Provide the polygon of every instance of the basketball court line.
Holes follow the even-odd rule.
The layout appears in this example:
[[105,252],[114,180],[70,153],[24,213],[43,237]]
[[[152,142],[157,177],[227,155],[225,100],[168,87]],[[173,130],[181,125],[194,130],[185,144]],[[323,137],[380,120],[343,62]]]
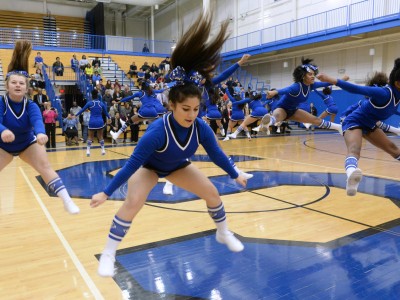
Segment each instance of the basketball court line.
[[32,192],[35,198],[42,209],[46,217],[54,231],[64,247],[66,251],[69,255],[72,261],[86,283],[89,289],[92,293],[96,300],[104,300],[104,299],[99,290],[85,269],[75,253],[57,225],[50,213],[44,204],[38,193],[37,193],[32,184],[23,170],[20,166],[19,169]]

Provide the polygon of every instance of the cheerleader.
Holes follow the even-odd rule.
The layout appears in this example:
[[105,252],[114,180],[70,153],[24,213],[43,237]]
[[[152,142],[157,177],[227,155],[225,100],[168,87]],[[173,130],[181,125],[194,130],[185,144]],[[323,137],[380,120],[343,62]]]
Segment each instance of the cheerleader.
[[110,123],[111,118],[108,112],[105,104],[98,99],[98,91],[93,89],[91,93],[92,97],[92,100],[86,103],[84,107],[76,114],[76,118],[77,117],[88,109],[90,112],[90,116],[88,128],[88,134],[86,155],[89,157],[91,154],[90,150],[94,138],[95,132],[101,146],[101,155],[105,155],[105,144],[103,136],[103,130],[106,125],[103,118],[103,114],[105,114],[107,118],[107,123]]
[[260,126],[253,129],[254,131],[258,131],[282,121],[287,120],[291,120],[303,123],[310,123],[321,128],[331,129],[332,128],[341,132],[341,125],[324,120],[310,113],[298,108],[299,104],[307,101],[311,91],[317,88],[329,86],[329,83],[315,82],[315,77],[318,72],[318,67],[311,63],[313,59],[306,59],[302,58],[302,64],[296,67],[293,73],[293,77],[294,83],[290,86],[282,89],[271,91],[273,90],[267,91],[267,98],[272,98],[277,95],[282,96],[276,106],[271,116],[270,114],[266,114],[263,118]]
[[262,100],[262,94],[255,91],[254,91],[250,94],[250,98],[246,98],[246,102],[247,102],[251,111],[251,113],[247,116],[246,117],[242,123],[236,130],[234,133],[228,135],[229,139],[230,138],[236,139],[238,134],[242,131],[244,130],[248,139],[251,140],[251,137],[247,126],[263,118],[268,112],[266,108],[265,109],[265,104]]
[[[345,161],[345,168],[347,176],[346,191],[348,196],[352,196],[356,195],[359,184],[362,178],[362,172],[358,167],[358,161],[360,157],[363,137],[372,144],[386,152],[397,160],[400,160],[400,150],[386,135],[382,129],[377,126],[377,122],[388,118],[397,112],[400,101],[400,58],[396,58],[394,67],[389,76],[389,84],[384,86],[360,86],[322,74],[318,75],[319,80],[335,85],[351,93],[365,95],[368,99],[361,102],[359,106],[349,113],[343,121],[342,125],[347,149],[347,155]],[[370,81],[374,82],[381,73],[376,73]]]
[[205,79],[199,82],[203,90],[202,96],[204,104],[206,108],[206,114],[203,118],[208,122],[212,120],[215,120],[220,131],[221,136],[225,136],[225,131],[221,121],[222,115],[218,108],[217,103],[219,99],[219,94],[220,88],[215,86],[227,79],[231,75],[240,67],[247,62],[250,57],[250,54],[244,54],[240,60],[227,69],[217,76],[212,78],[209,80]]
[[245,246],[229,231],[224,206],[216,188],[206,176],[194,165],[188,160],[196,151],[201,144],[212,160],[225,171],[241,185],[245,186],[247,180],[235,171],[226,156],[221,150],[211,129],[206,123],[197,117],[202,95],[198,85],[192,81],[190,75],[197,71],[205,77],[209,77],[218,59],[221,48],[227,37],[228,22],[222,22],[220,33],[208,43],[211,28],[212,14],[202,14],[183,36],[178,43],[171,57],[171,67],[177,70],[184,77],[180,79],[174,78],[176,85],[170,89],[169,98],[172,112],[165,115],[151,124],[136,146],[135,150],[125,165],[116,175],[108,186],[101,192],[92,196],[91,206],[96,207],[103,203],[119,186],[128,180],[128,187],[127,196],[122,206],[114,217],[110,230],[107,242],[100,258],[98,272],[102,276],[114,276],[114,270],[115,254],[119,244],[127,233],[135,217],[143,206],[149,193],[158,181],[159,177],[165,177],[174,184],[197,195],[205,200],[210,215],[217,227],[216,238],[217,242],[224,244],[232,251],[237,252],[242,251]]
[[[231,114],[229,118],[228,128],[227,131],[227,135],[223,141],[225,141],[229,140],[229,135],[231,134],[234,127],[237,123],[240,126],[245,118],[244,112],[243,109],[244,109],[244,105],[248,102],[245,98],[245,100],[241,100],[240,95],[235,96],[237,97],[232,97],[226,84],[223,84],[222,87],[225,91],[226,95],[227,95],[231,102]],[[248,130],[246,134],[246,135],[249,134]]]
[[49,192],[58,196],[63,201],[65,210],[71,214],[77,214],[80,210],[73,202],[61,179],[58,175],[52,168],[48,160],[44,145],[48,142],[48,138],[45,133],[45,129],[40,109],[33,101],[27,99],[26,95],[28,87],[28,61],[32,46],[29,41],[17,41],[13,53],[6,77],[5,81],[6,95],[0,99],[0,170],[2,170],[12,161],[14,156],[18,156],[24,161],[30,165],[40,174],[47,186]]
[[[131,125],[143,121],[153,121],[159,117],[159,113],[161,114],[161,109],[158,104],[160,104],[156,94],[161,93],[165,91],[165,89],[158,90],[154,90],[151,86],[149,82],[146,80],[141,82],[141,90],[128,97],[123,98],[120,102],[126,102],[138,97],[140,99],[141,105],[138,111],[138,114],[132,116],[131,119],[126,122],[122,122],[122,127],[116,132],[110,130],[110,134],[114,140],[117,140],[120,134],[126,131],[126,129]],[[157,107],[159,107],[159,111],[157,111]]]

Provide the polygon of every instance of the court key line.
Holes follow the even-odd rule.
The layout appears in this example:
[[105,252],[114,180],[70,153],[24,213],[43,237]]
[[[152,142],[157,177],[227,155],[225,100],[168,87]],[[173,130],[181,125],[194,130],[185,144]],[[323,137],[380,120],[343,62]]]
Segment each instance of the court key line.
[[85,269],[75,253],[72,248],[69,244],[46,207],[43,202],[39,195],[34,188],[32,184],[25,173],[21,167],[19,167],[20,171],[31,190],[35,198],[39,204],[52,227],[65,249],[69,255],[72,261],[86,283],[96,300],[104,300],[104,299],[97,287]]

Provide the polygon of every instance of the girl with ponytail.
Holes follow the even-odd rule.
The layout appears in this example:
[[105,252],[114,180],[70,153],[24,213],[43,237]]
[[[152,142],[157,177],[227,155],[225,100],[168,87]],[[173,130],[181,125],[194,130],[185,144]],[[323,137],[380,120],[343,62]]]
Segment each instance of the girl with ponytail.
[[79,208],[74,204],[67,191],[61,179],[58,175],[51,167],[47,157],[46,151],[44,146],[47,142],[48,138],[45,133],[45,129],[40,109],[34,102],[26,98],[26,94],[28,87],[28,60],[32,47],[30,41],[17,41],[13,53],[6,77],[6,95],[0,99],[0,170],[2,170],[12,161],[14,156],[18,156],[24,161],[30,165],[40,174],[47,186],[49,193],[56,195],[62,199],[65,210],[72,214],[79,213]]
[[102,204],[120,186],[128,180],[128,187],[127,196],[123,204],[114,217],[109,233],[106,246],[100,258],[98,273],[102,276],[113,276],[116,250],[130,227],[133,220],[143,206],[149,193],[157,183],[160,177],[165,177],[174,184],[196,195],[205,200],[208,211],[217,228],[216,237],[217,242],[224,244],[232,251],[238,252],[243,250],[243,245],[228,228],[224,206],[216,188],[208,178],[194,165],[190,163],[189,159],[201,144],[214,163],[220,167],[241,185],[245,186],[247,181],[245,177],[237,172],[219,146],[212,130],[198,115],[202,93],[198,85],[203,78],[211,78],[211,74],[219,60],[219,54],[223,43],[226,39],[227,23],[223,23],[219,33],[215,38],[208,42],[213,17],[209,14],[201,14],[195,23],[188,30],[179,41],[171,57],[172,71],[170,77],[176,82],[169,92],[169,97],[171,112],[153,122],[139,141],[133,153],[127,162],[103,191],[92,196],[91,206],[96,207]]
[[[368,99],[361,101],[358,106],[354,106],[352,111],[346,117],[343,121],[342,126],[347,149],[347,156],[345,160],[345,168],[347,176],[347,183],[346,187],[347,195],[352,196],[356,195],[359,184],[362,178],[362,172],[358,167],[363,137],[372,144],[388,153],[397,160],[400,161],[400,150],[385,134],[382,127],[376,125],[380,120],[384,120],[397,113],[398,108],[400,101],[400,58],[397,58],[389,77],[389,84],[385,85],[363,86],[356,85],[351,83],[322,74],[318,75],[319,80],[333,84],[351,93],[365,95]],[[385,76],[381,73],[375,73],[373,77],[368,80],[368,84],[374,83],[385,82]]]

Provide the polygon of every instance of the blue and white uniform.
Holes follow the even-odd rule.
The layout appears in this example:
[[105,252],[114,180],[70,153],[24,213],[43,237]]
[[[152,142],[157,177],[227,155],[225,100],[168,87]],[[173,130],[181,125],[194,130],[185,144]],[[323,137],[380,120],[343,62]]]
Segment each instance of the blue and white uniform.
[[154,119],[158,118],[159,114],[157,108],[158,105],[157,102],[160,103],[156,96],[156,93],[160,93],[164,91],[165,90],[158,90],[154,91],[153,89],[152,94],[145,93],[147,92],[141,91],[137,92],[132,95],[121,100],[121,102],[126,102],[131,100],[135,98],[139,98],[141,103],[141,105],[138,111],[138,116],[143,119]]
[[88,109],[90,110],[89,129],[91,130],[95,130],[103,128],[105,125],[103,118],[103,113],[108,117],[106,118],[110,119],[110,115],[108,114],[107,109],[105,104],[99,100],[94,100],[87,102],[83,108],[75,115],[78,116],[82,113]]
[[20,102],[15,102],[6,95],[0,99],[0,134],[7,129],[13,132],[15,136],[15,140],[10,143],[5,143],[0,139],[0,148],[11,154],[16,155],[23,151],[36,141],[36,135],[41,133],[45,135],[45,129],[43,120],[40,109],[34,102],[25,98]]
[[219,146],[212,130],[204,121],[199,118],[188,128],[180,126],[173,117],[173,113],[167,113],[161,118],[150,124],[146,132],[139,141],[133,153],[124,166],[116,175],[110,184],[105,188],[104,193],[110,196],[115,190],[125,182],[142,166],[154,170],[160,177],[164,177],[177,170],[185,167],[190,164],[189,159],[196,151],[199,145],[202,145],[213,162],[223,169],[233,178],[237,178],[238,174],[233,167],[228,159]]
[[322,98],[325,105],[327,107],[325,111],[330,115],[336,115],[338,112],[338,108],[336,104],[331,95],[325,95],[322,93],[316,90],[314,91]]
[[237,100],[233,97],[231,95],[228,88],[226,88],[225,91],[232,104],[232,110],[230,118],[231,121],[235,122],[239,121],[243,121],[245,117],[243,109],[243,105],[249,102],[248,99],[238,100]]
[[[214,88],[214,86],[220,83],[228,78],[240,67],[238,63],[235,63],[227,69],[217,76],[211,79],[211,83],[207,83],[203,86],[202,101],[205,105],[206,107],[206,115],[207,119],[212,120],[218,120],[222,119],[222,115],[220,111],[219,111],[216,103],[212,103],[212,102],[209,95],[210,90]],[[202,110],[200,108],[199,114],[201,114]]]
[[347,115],[342,124],[343,132],[349,129],[356,128],[361,128],[364,133],[369,132],[375,129],[377,121],[385,120],[397,112],[398,106],[400,102],[400,92],[395,87],[388,85],[382,87],[368,86],[361,86],[352,84],[342,80],[338,80],[336,85],[349,92],[364,95],[369,97],[369,99],[361,101],[358,107],[353,106],[355,109]]
[[296,82],[291,85],[287,87],[282,89],[278,89],[278,95],[282,96],[275,107],[284,109],[287,115],[286,119],[289,119],[296,111],[299,107],[300,103],[306,102],[309,96],[311,91],[321,87],[326,87],[332,85],[329,83],[320,82],[316,82],[310,85],[306,85],[301,82]]

